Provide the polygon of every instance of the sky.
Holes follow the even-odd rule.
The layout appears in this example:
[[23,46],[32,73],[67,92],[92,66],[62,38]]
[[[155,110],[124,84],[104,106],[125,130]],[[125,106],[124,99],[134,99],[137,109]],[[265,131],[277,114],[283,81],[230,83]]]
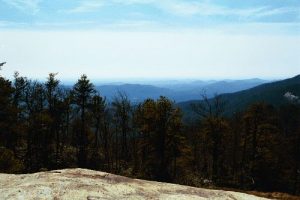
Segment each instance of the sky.
[[58,73],[58,77],[64,80],[75,80],[82,74],[86,74],[93,80],[152,79],[222,79],[227,78],[236,79],[257,77],[262,78],[282,78],[294,76],[300,73],[300,0],[156,0],[0,0],[0,61],[7,62],[0,73],[10,78],[15,71],[19,71],[21,75],[36,79],[43,79],[51,72]]

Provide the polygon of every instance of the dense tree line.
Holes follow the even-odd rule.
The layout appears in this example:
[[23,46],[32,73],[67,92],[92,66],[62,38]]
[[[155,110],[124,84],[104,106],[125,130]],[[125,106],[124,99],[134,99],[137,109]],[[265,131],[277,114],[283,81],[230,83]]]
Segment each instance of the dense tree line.
[[71,89],[67,89],[61,85],[55,74],[50,74],[45,83],[30,80],[15,73],[13,81],[0,76],[0,171],[7,173],[23,173],[71,167],[79,167],[105,171],[139,178],[199,186],[207,185],[233,188],[269,191],[281,191],[300,194],[300,108],[298,104],[289,103],[278,108],[262,103],[256,103],[250,106],[243,112],[235,113],[230,117],[224,117],[224,104],[218,96],[211,100],[204,97],[203,102],[192,106],[198,115],[197,121],[192,124],[183,124],[182,113],[173,101],[161,96],[158,100],[148,99],[141,103],[132,105],[126,94],[119,93],[112,102],[108,102],[96,91],[94,86],[84,74]]

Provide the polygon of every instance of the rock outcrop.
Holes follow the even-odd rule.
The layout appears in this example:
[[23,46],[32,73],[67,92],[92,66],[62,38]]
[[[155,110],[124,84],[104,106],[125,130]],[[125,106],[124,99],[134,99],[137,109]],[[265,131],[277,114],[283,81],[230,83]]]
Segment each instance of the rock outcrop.
[[94,200],[103,199],[178,199],[182,200],[187,199],[222,199],[235,200],[239,199],[243,200],[252,200],[265,199],[258,197],[242,193],[218,190],[212,190],[157,182],[133,179],[107,173],[83,169],[65,169],[46,172],[41,172],[33,174],[24,174],[20,175],[8,174],[0,174],[0,199],[27,199],[69,199],[73,200],[78,199]]

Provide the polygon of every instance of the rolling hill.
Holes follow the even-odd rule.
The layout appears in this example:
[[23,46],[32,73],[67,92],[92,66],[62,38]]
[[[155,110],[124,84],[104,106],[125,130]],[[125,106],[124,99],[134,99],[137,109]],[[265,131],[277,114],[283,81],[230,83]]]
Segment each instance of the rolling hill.
[[101,95],[106,96],[110,102],[119,92],[125,93],[132,102],[140,102],[148,98],[156,99],[160,96],[165,96],[177,102],[190,100],[199,98],[203,91],[206,91],[208,97],[212,97],[215,93],[229,93],[247,89],[267,82],[265,80],[257,79],[248,79],[244,80],[234,80],[212,81],[195,81],[184,83],[186,82],[175,81],[174,83],[162,84],[156,85],[153,81],[153,85],[137,84],[115,84],[99,85],[95,87],[100,93]]
[[[249,89],[233,93],[228,93],[220,95],[223,100],[226,103],[225,108],[225,114],[229,115],[234,112],[243,110],[249,105],[256,102],[263,102],[271,104],[277,106],[287,103],[287,99],[283,96],[288,92],[290,92],[296,96],[300,96],[300,75],[295,76],[295,77],[279,81],[268,83],[263,84]],[[198,103],[202,100],[193,100],[191,101],[181,102],[177,104],[183,111],[186,117],[190,119],[195,116],[190,105],[194,103]]]
[[119,93],[117,92],[125,93],[132,102],[140,102],[148,98],[152,98],[154,99],[159,98],[160,95],[170,96],[173,92],[172,90],[165,88],[158,87],[150,85],[134,84],[122,84],[120,85],[101,85],[96,87],[96,88],[100,93],[100,94],[104,96],[110,101]]

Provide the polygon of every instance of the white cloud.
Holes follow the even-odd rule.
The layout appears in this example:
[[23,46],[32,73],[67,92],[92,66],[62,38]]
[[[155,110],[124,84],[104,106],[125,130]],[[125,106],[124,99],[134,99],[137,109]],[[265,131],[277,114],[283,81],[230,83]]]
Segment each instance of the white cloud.
[[281,8],[267,9],[267,8],[265,9],[261,12],[256,13],[256,15],[255,16],[259,17],[270,16],[283,14],[290,13],[299,13],[300,15],[300,7],[283,7]]
[[67,10],[63,10],[63,12],[70,13],[81,13],[92,12],[99,9],[99,8],[104,6],[106,4],[103,1],[99,0],[89,0],[85,1],[81,1],[79,5],[77,7]]
[[34,26],[41,27],[49,28],[50,27],[58,27],[60,28],[69,27],[83,25],[94,25],[97,23],[94,21],[80,21],[76,20],[78,21],[74,21],[58,22],[37,22],[33,24]]
[[288,13],[298,13],[300,8],[292,7],[272,8],[265,6],[256,7],[248,8],[231,8],[205,2],[198,2],[170,1],[161,1],[158,5],[163,9],[171,13],[178,15],[183,15],[187,16],[189,15],[212,16],[233,16],[246,17],[257,18],[267,16],[283,14]]
[[0,20],[0,28],[16,27],[23,27],[29,24],[18,22],[6,21]]
[[158,0],[112,0],[113,3],[124,4],[130,5],[131,4],[144,4],[157,3],[161,1]]
[[175,15],[184,16],[200,15],[201,16],[230,16],[249,17],[256,18],[274,15],[278,15],[288,13],[299,13],[300,7],[289,7],[273,8],[266,6],[260,6],[249,8],[234,8],[226,7],[215,4],[210,1],[194,1],[172,0],[113,0],[113,3],[120,4],[130,5],[131,4],[150,4],[162,10],[170,13]]
[[22,11],[27,13],[36,14],[39,10],[39,3],[42,1],[40,0],[1,0],[4,2],[9,5],[14,7]]
[[132,29],[130,28],[137,29],[142,29],[157,28],[161,26],[162,25],[158,22],[149,20],[120,20],[107,25],[108,26],[102,26],[105,28],[116,29],[114,28],[128,29]]

